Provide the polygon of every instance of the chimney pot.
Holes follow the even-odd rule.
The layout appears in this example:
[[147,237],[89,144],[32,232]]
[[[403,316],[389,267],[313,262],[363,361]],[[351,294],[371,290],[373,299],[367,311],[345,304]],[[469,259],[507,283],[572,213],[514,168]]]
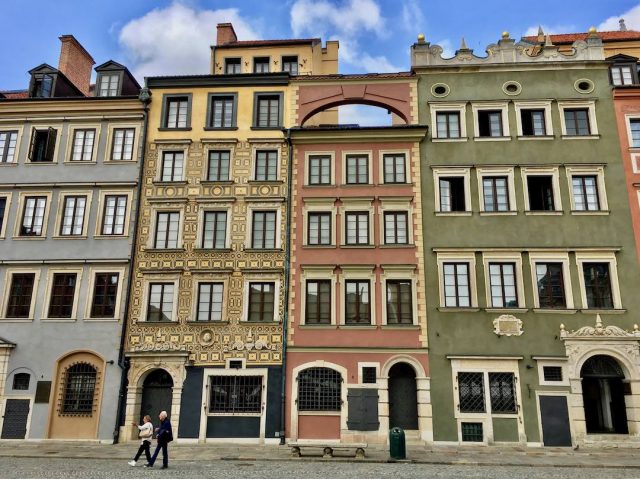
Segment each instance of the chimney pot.
[[92,68],[95,62],[91,56],[73,35],[63,35],[59,37],[61,42],[61,46],[58,69],[85,95],[89,97]]
[[225,44],[232,43],[237,41],[237,36],[232,24],[233,23],[219,23],[217,26],[217,36],[216,45],[220,46]]

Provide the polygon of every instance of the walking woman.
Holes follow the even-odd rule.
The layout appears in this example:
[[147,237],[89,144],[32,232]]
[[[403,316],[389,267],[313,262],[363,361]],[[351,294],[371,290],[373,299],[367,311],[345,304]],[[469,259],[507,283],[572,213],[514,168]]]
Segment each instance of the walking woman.
[[168,469],[168,443],[173,441],[173,437],[171,425],[167,417],[166,410],[159,413],[160,427],[156,428],[157,436],[156,434],[157,446],[149,462],[144,467],[153,467],[153,466],[161,448],[162,449],[163,455],[163,464],[162,469]]
[[136,466],[136,462],[144,451],[146,458],[148,464],[151,460],[150,451],[150,447],[153,434],[153,426],[151,422],[151,418],[149,415],[145,415],[143,419],[143,424],[139,425],[135,422],[131,425],[138,427],[139,431],[139,437],[141,440],[141,444],[133,460],[132,460],[127,463],[131,466]]

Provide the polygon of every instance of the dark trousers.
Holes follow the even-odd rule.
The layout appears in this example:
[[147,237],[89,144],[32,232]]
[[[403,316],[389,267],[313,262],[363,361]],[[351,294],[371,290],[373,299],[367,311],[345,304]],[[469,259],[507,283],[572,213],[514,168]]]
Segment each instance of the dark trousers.
[[150,449],[150,441],[143,441],[138,450],[136,455],[135,456],[134,461],[137,461],[144,451],[146,458],[148,464],[151,460]]
[[149,462],[150,466],[154,464],[159,453],[162,448],[163,456],[163,466],[168,466],[168,444],[165,442],[161,442],[163,443],[158,443],[154,452]]

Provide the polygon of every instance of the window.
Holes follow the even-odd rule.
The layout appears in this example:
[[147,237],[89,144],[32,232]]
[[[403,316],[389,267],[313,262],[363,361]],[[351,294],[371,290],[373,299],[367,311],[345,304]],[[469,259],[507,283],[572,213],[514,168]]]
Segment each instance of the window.
[[54,76],[47,74],[43,74],[39,75],[35,75],[32,90],[32,97],[39,98],[48,98],[52,96],[54,80]]
[[226,58],[225,61],[225,74],[240,74],[241,72],[241,58]]
[[633,78],[633,72],[631,66],[612,66],[611,69],[611,76],[613,85],[618,86],[627,85],[631,85],[634,83]]
[[407,280],[386,280],[387,294],[386,306],[387,318],[387,324],[413,324],[412,288],[411,281]]
[[308,181],[309,185],[331,185],[331,157],[327,155],[315,155],[313,156],[309,156]]
[[74,300],[77,277],[77,273],[54,273],[52,279],[51,294],[48,313],[48,318],[71,318],[73,313]]
[[235,127],[235,103],[236,97],[233,95],[224,96],[220,95],[210,95],[210,115],[208,127],[217,128],[230,128]]
[[307,230],[308,232],[307,245],[331,245],[332,241],[332,212],[310,212],[308,215],[308,226]]
[[503,137],[502,110],[480,110],[477,112],[478,118],[478,131],[479,137]]
[[255,181],[277,181],[278,152],[275,150],[260,150],[256,151],[255,174]]
[[513,373],[497,372],[499,373],[488,373],[489,383],[489,390],[491,405],[491,409],[493,413],[511,413],[515,414],[517,411],[516,403],[515,378]]
[[365,184],[369,183],[369,157],[366,155],[346,155],[346,184]]
[[331,280],[306,280],[306,287],[305,310],[305,324],[331,324],[331,310],[332,306],[331,295]]
[[452,138],[461,138],[460,123],[460,112],[444,111],[438,111],[436,115],[437,139]]
[[147,321],[173,321],[174,285],[173,283],[151,283],[149,286],[149,294],[146,318]]
[[400,212],[384,212],[384,224],[385,244],[408,244],[408,214],[405,210]]
[[345,283],[345,324],[371,324],[370,280],[347,280]]
[[298,56],[282,56],[282,71],[290,73],[292,75],[298,75]]
[[116,314],[116,302],[118,291],[119,273],[96,273],[95,279],[93,295],[91,307],[90,317],[95,318],[114,318]]
[[165,97],[165,110],[163,120],[163,128],[185,128],[189,127],[189,122],[190,96],[171,96],[169,97]]
[[588,109],[584,108],[585,109],[564,109],[564,117],[566,128],[566,134],[570,136],[587,136],[591,134],[589,120],[589,114]]
[[30,373],[14,373],[12,388],[14,390],[21,390],[25,391],[29,389],[30,377]]
[[546,136],[545,110],[541,109],[522,109],[520,111],[523,136]]
[[64,199],[63,212],[63,216],[60,228],[60,236],[78,236],[83,234],[84,220],[87,197],[85,196],[65,196]]
[[540,308],[566,308],[566,303],[564,284],[563,263],[536,263],[535,267],[536,269],[537,288]]
[[183,177],[184,152],[168,152],[163,152],[162,169],[160,181],[166,182],[181,181]]
[[35,282],[35,273],[14,273],[11,277],[11,284],[9,292],[6,314],[6,318],[29,318]]
[[466,211],[465,184],[465,177],[439,177],[440,203],[440,212],[461,212]]
[[[630,139],[630,146],[634,148],[640,147],[640,119],[633,119],[629,121],[630,127],[631,138]],[[2,149],[2,133],[0,133],[0,153]]]
[[446,307],[471,307],[471,299],[469,275],[469,263],[443,263],[444,298]]
[[598,190],[597,179],[597,175],[572,175],[572,188],[575,210],[580,211],[595,211],[600,210],[600,204]]
[[610,269],[609,263],[597,263],[586,262],[582,264],[587,303],[587,307],[591,309],[614,309],[611,284]]
[[127,206],[127,195],[106,195],[104,202],[103,222],[101,230],[101,235],[124,235],[124,229]]
[[7,197],[0,197],[0,236],[2,235],[3,227],[5,224],[5,218],[7,202]]
[[406,183],[406,159],[404,154],[384,154],[383,157],[384,179],[384,184],[401,184]]
[[157,214],[156,231],[154,243],[154,248],[169,249],[178,248],[179,234],[180,212],[158,212]]
[[482,177],[483,189],[484,211],[490,212],[509,211],[510,207],[509,203],[508,184],[508,177]]
[[281,126],[281,113],[280,108],[281,98],[281,94],[256,94],[255,126],[262,128],[277,128]]
[[369,212],[348,212],[345,214],[346,224],[346,245],[369,245]]
[[544,381],[555,382],[563,382],[562,366],[543,366],[543,375]]
[[548,176],[531,175],[527,177],[527,185],[530,211],[555,211],[553,184],[553,176]]
[[515,271],[516,267],[515,263],[489,263],[489,272],[491,299],[491,307],[497,308],[514,307],[518,307],[518,302]]
[[223,291],[224,287],[223,283],[198,283],[198,302],[197,321],[222,321],[223,299]]
[[254,73],[269,73],[270,60],[269,57],[255,57],[254,60],[254,67],[253,69]]
[[479,423],[461,422],[461,438],[463,442],[483,442],[484,438],[483,431],[483,423]]
[[34,163],[53,162],[55,150],[57,134],[57,130],[53,128],[49,128],[47,129],[34,129],[33,131],[29,153],[29,160]]
[[459,400],[459,410],[463,413],[481,413],[485,412],[484,385],[484,374],[479,372],[459,372],[457,376]]
[[366,366],[361,367],[362,381],[363,384],[377,384],[377,371],[376,367]]
[[271,322],[275,320],[274,316],[275,298],[275,283],[271,282],[253,282],[249,284],[248,322]]
[[46,197],[26,197],[25,200],[20,231],[20,236],[41,236],[43,233],[43,225],[47,199]]
[[97,376],[97,372],[95,368],[89,364],[85,363],[71,365],[65,372],[65,383],[62,407],[61,412],[65,414],[80,414],[91,415],[93,412],[94,399]]
[[0,131],[0,163],[13,163],[15,159],[18,131]]
[[214,181],[218,182],[223,181],[229,181],[230,165],[230,151],[221,151],[215,150],[209,152],[208,170],[207,179],[209,181]]
[[226,247],[226,237],[227,215],[227,211],[206,211],[204,214],[204,225],[202,245],[203,248],[222,249]]
[[119,81],[120,75],[117,73],[113,74],[101,74],[99,84],[99,92],[98,96],[105,97],[118,96],[119,92]]
[[129,161],[133,160],[133,149],[135,129],[131,128],[118,128],[113,130],[113,143],[111,156],[111,160],[118,161]]
[[263,376],[246,376],[210,376],[210,397],[209,412],[223,414],[260,414],[262,411],[262,406]]
[[314,367],[303,370],[299,373],[297,378],[298,388],[298,394],[297,401],[298,411],[340,411],[342,404],[341,396],[342,378],[340,373],[332,369],[321,367]]
[[276,211],[254,211],[252,217],[252,248],[259,249],[274,249],[276,246],[275,235],[276,237]]

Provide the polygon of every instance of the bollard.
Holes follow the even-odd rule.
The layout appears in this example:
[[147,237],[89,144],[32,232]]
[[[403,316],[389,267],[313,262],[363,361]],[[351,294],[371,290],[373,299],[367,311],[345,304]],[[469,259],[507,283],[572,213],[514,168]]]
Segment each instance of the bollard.
[[389,432],[390,458],[396,460],[402,460],[406,459],[406,446],[405,435],[404,430],[398,427],[393,427]]

